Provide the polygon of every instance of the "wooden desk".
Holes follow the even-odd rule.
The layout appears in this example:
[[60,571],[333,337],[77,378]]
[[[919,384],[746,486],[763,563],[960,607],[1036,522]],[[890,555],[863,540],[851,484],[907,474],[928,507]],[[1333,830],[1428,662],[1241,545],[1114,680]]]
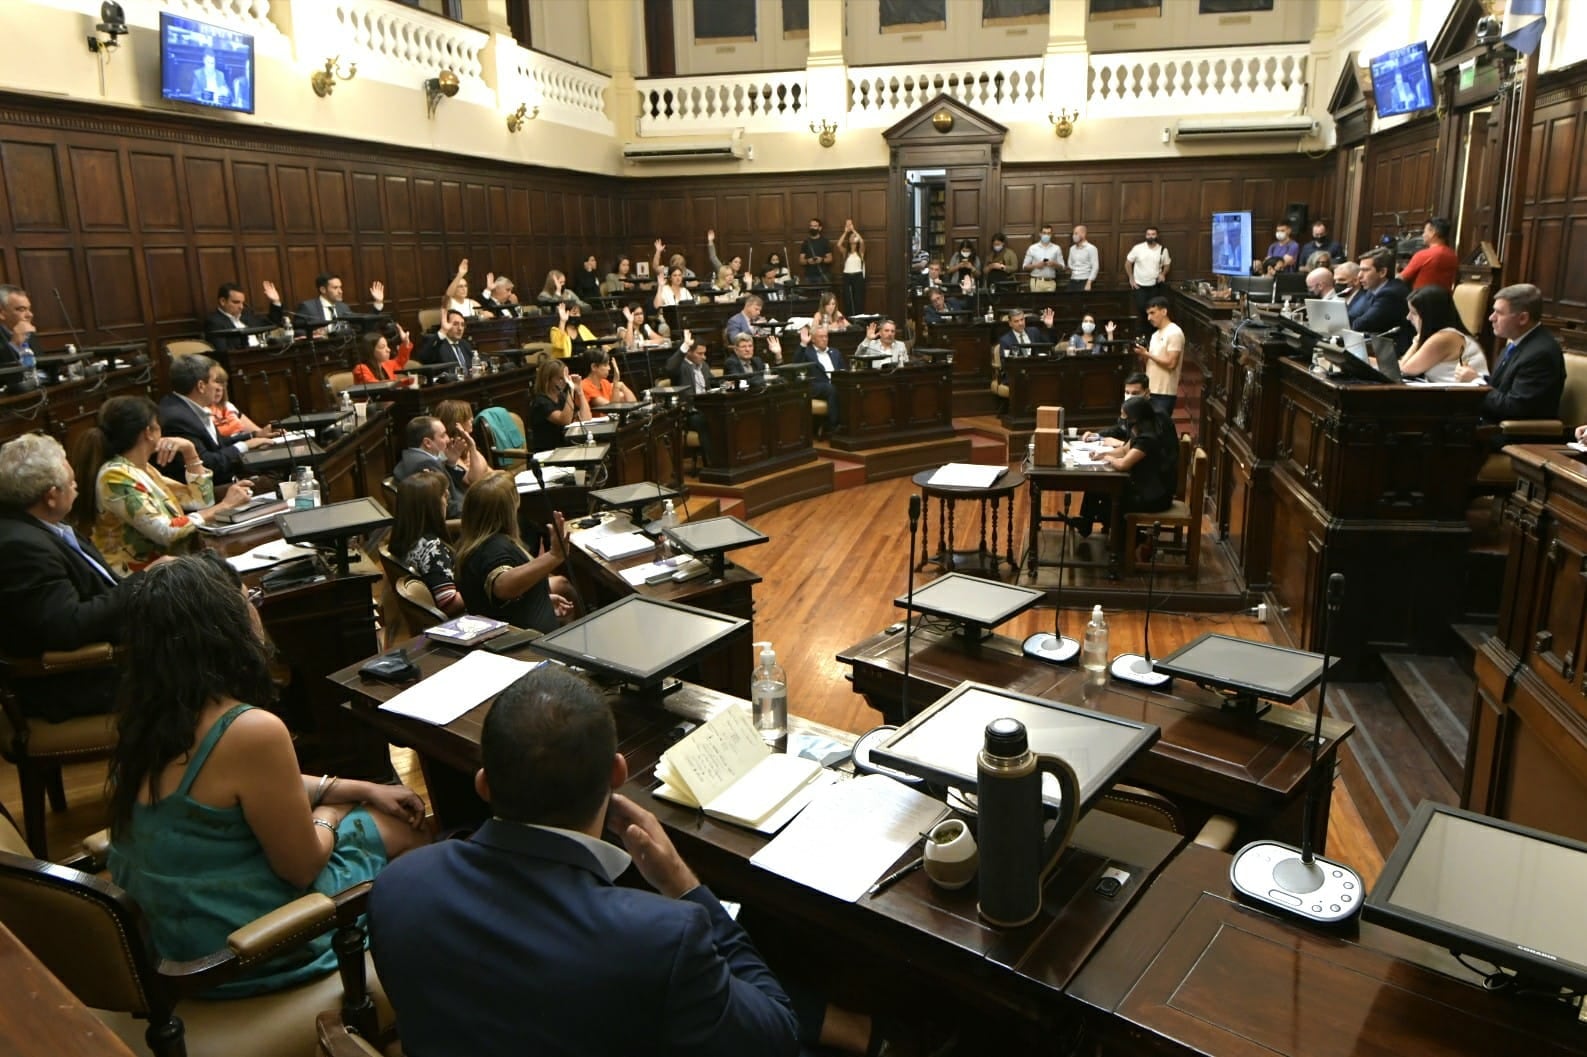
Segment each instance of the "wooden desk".
[[535,373],[534,367],[516,367],[453,382],[400,388],[391,391],[391,425],[394,463],[404,443],[405,428],[409,420],[421,414],[430,414],[441,401],[452,399],[468,401],[476,414],[488,406],[501,406],[519,414],[528,426],[528,413]]
[[49,1054],[53,1057],[133,1057],[132,1051],[20,942],[12,932],[0,924],[0,976],[8,982],[0,1004],[0,1054]]
[[[1297,841],[1301,830],[1301,809],[1310,771],[1309,741],[1313,718],[1308,712],[1276,706],[1261,717],[1249,718],[1222,711],[1219,697],[1182,681],[1172,694],[1156,693],[1114,682],[1095,684],[1079,669],[1052,665],[1023,656],[1019,641],[993,635],[973,654],[951,635],[923,629],[914,633],[911,652],[908,706],[912,716],[967,679],[1042,698],[1083,705],[1104,713],[1158,725],[1162,738],[1124,774],[1124,780],[1161,791],[1181,806],[1194,830],[1213,812],[1232,816],[1241,824],[1241,839],[1268,836]],[[903,720],[903,633],[881,633],[839,653],[838,660],[853,667],[853,686],[889,723]],[[1352,725],[1326,717],[1319,766],[1331,773],[1339,744],[1353,732]],[[1325,846],[1328,799],[1321,797],[1314,832],[1319,848]]]
[[[1007,471],[990,485],[983,488],[934,485],[929,482],[937,469],[921,470],[912,477],[912,482],[927,500],[919,526],[920,556],[916,569],[935,563],[943,572],[951,572],[963,565],[974,572],[1000,579],[1002,565],[1006,563],[1017,581],[1020,567],[1015,559],[1013,545],[1013,495],[1025,482],[1024,474],[1014,470]],[[978,503],[980,510],[980,536],[977,551],[961,552],[954,549],[956,504],[965,501]],[[929,547],[930,502],[934,498],[938,503],[937,527],[938,547],[934,552]],[[996,552],[1000,506],[1007,500],[1005,552],[1001,555]],[[989,550],[987,525],[989,506],[991,529]]]
[[1418,1057],[1490,1057],[1501,1054],[1554,1057],[1587,1053],[1587,1032],[1568,1007],[1489,992],[1444,950],[1364,922],[1333,931],[1305,927],[1235,901],[1228,879],[1229,855],[1190,845],[1176,856],[1067,990],[1086,1009],[1097,1057],[1237,1055],[1292,1055],[1296,1057],[1380,1057],[1385,1054],[1414,1054]]
[[815,460],[809,386],[803,382],[785,382],[743,390],[715,389],[693,395],[692,406],[704,421],[700,437],[706,460],[698,475],[701,481],[718,484],[733,484]]
[[1042,560],[1039,555],[1043,524],[1063,521],[1063,515],[1045,515],[1042,510],[1043,492],[1081,493],[1081,504],[1087,492],[1102,493],[1110,498],[1110,523],[1107,528],[1108,542],[1108,579],[1118,580],[1121,549],[1124,544],[1122,498],[1129,481],[1129,473],[1096,464],[1079,466],[1029,467],[1023,471],[1030,484],[1030,502],[1026,562],[1033,585],[1037,580],[1040,565],[1057,566],[1058,562]]
[[106,400],[117,395],[150,395],[153,382],[153,367],[121,368],[92,376],[41,387],[31,392],[0,394],[0,443],[30,432],[41,431],[55,437],[70,453],[76,440],[97,422],[98,412]]
[[356,337],[350,334],[320,338],[302,337],[286,345],[243,347],[216,353],[215,357],[228,371],[228,396],[246,413],[257,422],[275,421],[292,414],[291,402],[294,395],[304,410],[329,409],[335,405],[326,378],[331,372],[349,370],[356,357],[355,348]]
[[1009,389],[1008,407],[1002,418],[1003,425],[1012,431],[1034,430],[1036,421],[1036,409],[1041,406],[1060,406],[1064,408],[1064,425],[1090,429],[1110,426],[1118,422],[1124,379],[1138,368],[1139,361],[1133,354],[1114,352],[1095,354],[1068,354],[1059,349],[1059,354],[1044,356],[1005,356],[1002,362]]
[[382,483],[392,469],[390,428],[391,420],[386,405],[370,402],[365,422],[330,445],[326,457],[315,467],[320,480],[324,502],[339,502],[366,496],[383,500]]
[[837,395],[839,422],[830,439],[832,448],[853,451],[953,437],[951,364],[919,362],[891,369],[834,371],[830,377]]

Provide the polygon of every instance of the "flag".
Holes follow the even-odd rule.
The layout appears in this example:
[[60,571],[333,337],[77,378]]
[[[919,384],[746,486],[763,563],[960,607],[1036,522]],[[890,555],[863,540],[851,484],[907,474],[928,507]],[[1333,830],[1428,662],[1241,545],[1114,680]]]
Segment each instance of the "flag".
[[1538,50],[1545,25],[1545,0],[1509,0],[1503,23],[1503,30],[1501,41],[1523,56]]

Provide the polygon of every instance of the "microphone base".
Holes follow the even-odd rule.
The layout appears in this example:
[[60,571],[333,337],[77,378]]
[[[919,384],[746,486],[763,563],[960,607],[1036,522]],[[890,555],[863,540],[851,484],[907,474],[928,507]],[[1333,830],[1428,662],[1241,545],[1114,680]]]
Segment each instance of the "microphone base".
[[1116,680],[1152,690],[1166,689],[1171,682],[1172,677],[1165,673],[1156,671],[1143,655],[1121,654],[1113,660],[1109,668],[1110,675]]
[[1024,641],[1022,649],[1025,656],[1055,664],[1070,665],[1076,663],[1080,650],[1080,643],[1074,639],[1067,636],[1039,633],[1029,637]]
[[1346,865],[1315,855],[1308,864],[1299,848],[1273,841],[1263,840],[1248,844],[1235,855],[1230,868],[1230,880],[1237,893],[1245,899],[1316,924],[1333,925],[1347,921],[1359,911],[1365,892],[1359,875]]

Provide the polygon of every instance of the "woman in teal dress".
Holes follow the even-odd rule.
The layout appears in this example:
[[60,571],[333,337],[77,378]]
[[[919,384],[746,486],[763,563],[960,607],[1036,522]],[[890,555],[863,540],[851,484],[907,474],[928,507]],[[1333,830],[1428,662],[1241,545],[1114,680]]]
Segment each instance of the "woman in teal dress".
[[[216,557],[203,554],[163,561],[146,570],[129,598],[125,617],[127,661],[122,673],[117,747],[110,766],[112,824],[111,877],[138,901],[150,922],[156,948],[164,959],[189,960],[223,949],[233,930],[311,890],[331,894],[373,877],[388,860],[428,840],[421,798],[404,787],[300,774],[288,729],[272,712],[253,706],[271,700],[272,688],[258,616],[243,595],[238,575]],[[263,964],[213,992],[220,998],[288,988],[336,969],[330,934],[306,946]]]

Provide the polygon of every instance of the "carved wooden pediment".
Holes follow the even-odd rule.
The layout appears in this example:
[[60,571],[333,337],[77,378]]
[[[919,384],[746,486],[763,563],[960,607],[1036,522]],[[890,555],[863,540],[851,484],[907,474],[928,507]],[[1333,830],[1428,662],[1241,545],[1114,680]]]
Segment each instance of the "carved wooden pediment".
[[943,93],[881,133],[891,148],[922,145],[988,143],[1000,145],[1007,135],[1007,127]]

